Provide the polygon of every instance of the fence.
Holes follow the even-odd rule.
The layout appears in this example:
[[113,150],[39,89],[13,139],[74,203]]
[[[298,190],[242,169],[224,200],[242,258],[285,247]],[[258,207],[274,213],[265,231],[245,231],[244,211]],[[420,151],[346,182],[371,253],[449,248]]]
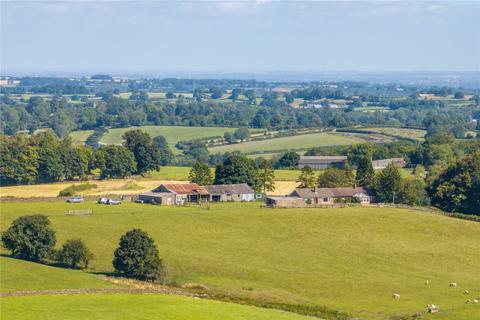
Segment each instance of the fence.
[[67,215],[78,216],[87,216],[92,214],[92,209],[87,209],[83,210],[69,210],[67,214]]

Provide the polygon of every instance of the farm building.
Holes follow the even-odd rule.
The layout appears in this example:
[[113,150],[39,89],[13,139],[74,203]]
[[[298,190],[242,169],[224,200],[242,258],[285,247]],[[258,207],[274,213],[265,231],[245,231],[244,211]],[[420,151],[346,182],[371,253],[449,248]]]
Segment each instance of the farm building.
[[323,206],[332,205],[338,202],[346,201],[347,202],[356,199],[361,204],[369,204],[373,198],[368,190],[362,187],[347,187],[343,188],[296,188],[290,195],[283,197],[267,197],[267,206],[274,207],[296,207]]
[[329,205],[334,203],[334,195],[329,188],[316,188],[312,189],[308,188],[296,188],[289,196],[295,197],[299,197],[303,199],[313,205]]
[[144,192],[139,195],[139,200],[140,200],[146,203],[152,203],[166,205],[171,205],[175,204],[176,195],[172,193],[164,192]]
[[386,168],[389,164],[393,164],[394,166],[398,168],[402,168],[405,167],[406,163],[404,159],[402,158],[391,158],[387,159],[377,160],[372,161],[372,165],[374,169],[382,169]]
[[307,165],[315,169],[325,169],[330,166],[331,167],[343,167],[344,163],[348,158],[345,156],[303,156],[299,159],[298,166],[301,169]]
[[199,185],[195,183],[188,183],[186,184],[162,184],[151,192],[154,193],[169,193],[175,195],[175,199],[174,204],[182,204],[186,201],[187,202],[191,202],[208,201],[210,197],[209,193],[204,187]]
[[293,197],[289,196],[281,197],[275,197],[271,196],[266,198],[266,204],[268,207],[277,208],[292,208],[299,207],[297,208],[306,207],[306,205],[305,200],[299,197]]
[[209,200],[214,202],[219,201],[255,201],[255,193],[253,189],[244,183],[242,184],[236,184],[214,185],[210,185],[204,186],[210,196]]

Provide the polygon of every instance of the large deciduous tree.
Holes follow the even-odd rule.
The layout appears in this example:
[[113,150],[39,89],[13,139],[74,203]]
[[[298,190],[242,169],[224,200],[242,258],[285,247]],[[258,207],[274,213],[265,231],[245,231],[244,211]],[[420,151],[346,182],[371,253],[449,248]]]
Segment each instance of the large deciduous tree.
[[166,274],[160,258],[158,250],[153,239],[145,232],[139,229],[134,229],[129,231],[121,237],[118,248],[114,251],[114,258],[112,262],[116,272],[125,276],[145,280],[162,280]]
[[428,190],[431,196],[432,204],[444,210],[452,212],[460,212],[480,215],[480,152],[476,152],[461,160],[441,173],[432,183]]
[[393,164],[390,164],[378,174],[376,181],[375,188],[377,201],[382,202],[393,202],[395,195],[397,198],[397,203],[400,198],[400,193],[402,184],[400,172]]
[[277,168],[285,168],[292,169],[297,168],[300,157],[298,153],[291,151],[283,154],[277,162],[276,165]]
[[153,140],[154,144],[157,146],[160,156],[160,164],[164,166],[170,165],[174,162],[175,157],[166,140],[164,136],[156,136]]
[[65,242],[62,247],[58,253],[58,261],[63,264],[71,268],[76,268],[80,267],[84,269],[87,269],[91,260],[92,260],[94,256],[92,252],[88,249],[85,243],[80,239],[70,239]]
[[123,178],[132,175],[136,170],[136,164],[134,156],[132,152],[122,146],[110,145],[108,146],[103,146],[96,150],[95,157],[96,167],[100,169],[100,176],[102,179],[109,178]]
[[217,165],[215,172],[215,184],[227,184],[246,183],[250,186],[256,190],[258,190],[258,185],[257,168],[254,160],[245,157],[240,155],[235,154],[227,157],[221,165]]
[[1,239],[4,247],[11,251],[12,255],[19,258],[36,262],[43,261],[52,255],[56,241],[55,232],[51,227],[49,219],[43,215],[31,215],[29,216],[22,216],[14,220],[11,225],[6,231],[2,233]]
[[297,182],[299,182],[301,188],[312,188],[315,186],[316,180],[315,173],[312,168],[311,166],[306,165],[301,169],[301,173],[298,178]]
[[126,132],[122,137],[124,141],[123,145],[128,149],[134,154],[137,165],[136,173],[141,174],[150,171],[156,171],[160,169],[161,159],[159,151],[157,146],[152,140],[149,134],[138,129],[132,130]]
[[189,173],[189,178],[190,182],[199,184],[200,185],[208,185],[212,183],[213,181],[213,176],[211,170],[208,166],[208,165],[200,162],[196,162],[193,166]]

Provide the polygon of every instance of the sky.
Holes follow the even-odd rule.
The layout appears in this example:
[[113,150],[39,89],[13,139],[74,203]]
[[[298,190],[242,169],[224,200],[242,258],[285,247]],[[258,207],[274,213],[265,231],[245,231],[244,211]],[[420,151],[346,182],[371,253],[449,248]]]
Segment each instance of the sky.
[[133,72],[139,73],[192,72],[262,72],[283,71],[306,72],[339,71],[400,72],[433,71],[480,71],[480,1],[267,1],[225,1],[219,0],[201,1],[45,1],[0,0],[1,7],[0,72],[103,72],[113,74]]

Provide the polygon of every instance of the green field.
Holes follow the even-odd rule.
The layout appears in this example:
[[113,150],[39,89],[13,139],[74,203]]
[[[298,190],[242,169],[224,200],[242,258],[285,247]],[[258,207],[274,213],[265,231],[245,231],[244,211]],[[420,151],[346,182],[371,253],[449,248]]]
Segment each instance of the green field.
[[75,131],[70,133],[69,135],[75,143],[84,143],[88,137],[94,133],[94,130],[83,130],[81,131]]
[[[6,203],[1,206],[1,230],[5,230],[14,218],[25,214],[42,213],[49,216],[56,231],[59,245],[69,238],[82,237],[97,257],[92,263],[92,272],[111,272],[113,252],[121,235],[131,228],[142,228],[154,237],[168,272],[167,282],[184,283],[191,282],[205,284],[212,292],[264,301],[305,305],[324,306],[366,319],[386,319],[390,317],[423,313],[427,304],[432,303],[439,305],[442,312],[438,319],[471,319],[480,312],[480,305],[465,304],[465,300],[480,296],[480,255],[480,223],[455,219],[431,213],[400,209],[365,207],[318,209],[275,209],[261,208],[259,204],[229,203],[210,205],[209,210],[196,207],[166,207],[128,203],[117,206],[102,206],[89,202],[76,205],[59,202],[25,203]],[[72,208],[93,208],[93,215],[88,217],[67,216],[66,212]],[[3,306],[12,312],[21,308],[23,300],[19,299]],[[32,298],[25,298],[25,305],[43,305]],[[16,286],[28,286],[28,280],[20,276]],[[393,293],[399,293],[402,297],[397,300],[391,297]],[[449,288],[451,282],[459,283],[457,288]],[[55,277],[46,274],[46,278],[56,282]],[[78,310],[82,310],[82,303],[79,299]],[[470,291],[469,295],[462,294],[465,289]],[[73,310],[76,305],[72,297],[72,303]]]
[[[110,129],[102,138],[100,142],[104,144],[122,144],[122,135],[127,131],[134,129],[141,129],[154,137],[161,135],[165,137],[170,147],[175,154],[181,153],[180,149],[175,148],[175,144],[179,141],[213,137],[223,137],[225,132],[232,132],[236,130],[235,128],[217,127],[194,127],[172,126],[143,126],[139,127],[119,128]],[[75,141],[84,142],[88,135],[85,131],[75,131],[70,134]]]
[[31,290],[47,290],[68,289],[73,288],[77,289],[90,288],[106,288],[113,287],[114,285],[99,279],[94,275],[82,271],[59,268],[20,260],[6,257],[0,257],[0,276],[1,280],[0,285],[0,292]]
[[358,130],[365,131],[369,131],[378,132],[376,133],[391,135],[421,141],[423,140],[426,133],[426,130],[417,129],[403,128],[383,127],[385,128],[363,128]]
[[169,295],[141,294],[85,294],[83,295],[12,297],[3,298],[1,302],[1,309],[0,314],[2,320],[27,320],[34,319],[38,320],[67,319],[73,320],[88,319],[110,320],[125,319],[151,319],[174,320],[288,320],[307,320],[312,318],[277,310],[267,309],[203,299]]
[[244,153],[254,153],[260,151],[264,152],[267,151],[290,150],[304,150],[309,148],[326,146],[343,145],[348,145],[364,141],[354,137],[339,136],[339,135],[324,133],[313,133],[311,134],[306,134],[262,140],[256,141],[252,141],[209,148],[210,153],[222,153],[236,151],[240,151]]

